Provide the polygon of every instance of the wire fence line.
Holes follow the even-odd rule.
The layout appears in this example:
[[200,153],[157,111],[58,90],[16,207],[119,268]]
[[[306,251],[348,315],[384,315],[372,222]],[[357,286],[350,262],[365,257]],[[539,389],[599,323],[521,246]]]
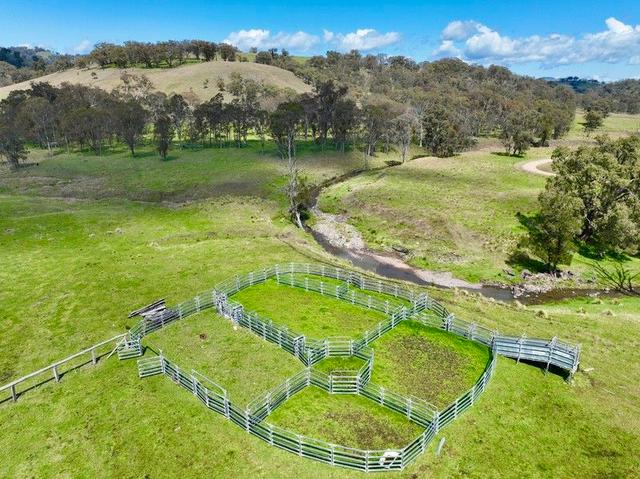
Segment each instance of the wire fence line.
[[[134,346],[127,346],[127,352],[140,347],[140,339],[150,332],[208,308],[215,308],[218,313],[298,358],[307,367],[277,387],[254,400],[243,410],[231,402],[225,389],[194,371],[189,374],[163,356],[139,360],[140,376],[145,377],[156,374],[165,374],[178,384],[191,391],[207,406],[268,443],[299,455],[330,464],[368,472],[404,469],[422,453],[436,433],[473,405],[486,386],[493,372],[498,354],[521,359],[535,358],[539,362],[563,367],[573,373],[579,362],[579,347],[560,342],[555,338],[550,341],[504,336],[481,326],[457,318],[442,305],[424,293],[417,293],[396,284],[372,280],[357,273],[321,265],[290,263],[236,276],[176,307],[145,317],[132,330],[128,339]],[[472,387],[445,408],[440,409],[419,398],[401,395],[370,382],[374,355],[368,345],[405,320],[414,320],[482,344],[490,348],[491,358],[482,375]],[[293,395],[309,386],[316,386],[329,393],[360,395],[404,416],[425,428],[422,434],[403,449],[365,450],[350,448],[303,436],[268,423],[265,419],[278,407]],[[384,313],[388,317],[356,339],[340,338],[311,339],[244,309],[242,304],[229,298],[243,289],[262,283],[273,278],[281,284],[319,293]],[[366,361],[359,370],[325,373],[311,367],[319,361],[332,356],[356,356]],[[366,292],[388,295],[391,299],[382,299]]]

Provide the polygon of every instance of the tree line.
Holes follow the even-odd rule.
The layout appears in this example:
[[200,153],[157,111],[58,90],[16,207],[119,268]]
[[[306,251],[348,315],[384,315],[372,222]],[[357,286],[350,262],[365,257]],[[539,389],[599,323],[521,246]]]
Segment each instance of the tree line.
[[539,213],[523,220],[529,232],[523,245],[529,247],[554,272],[560,264],[570,264],[573,254],[579,248],[583,248],[591,256],[602,257],[608,253],[636,255],[640,252],[640,136],[616,139],[601,136],[596,138],[596,146],[581,147],[573,151],[566,148],[557,148],[553,154],[553,169],[556,175],[548,180],[545,189],[539,196]]
[[[42,147],[90,148],[100,155],[104,144],[119,140],[128,146],[132,154],[145,135],[165,130],[183,143],[224,146],[231,144],[240,147],[245,146],[250,133],[261,139],[263,146],[277,112],[279,118],[289,118],[296,127],[287,150],[294,152],[296,137],[344,152],[353,147],[361,148],[365,165],[377,151],[397,148],[400,160],[405,162],[412,141],[439,156],[450,156],[473,145],[480,134],[500,136],[509,154],[520,154],[531,144],[543,145],[567,131],[573,112],[571,103],[562,103],[556,98],[531,98],[531,105],[510,98],[506,92],[497,92],[493,98],[479,97],[472,100],[463,96],[439,96],[430,92],[426,95],[389,98],[383,95],[361,95],[346,84],[329,79],[315,81],[313,92],[301,94],[280,91],[261,82],[234,74],[227,83],[218,81],[229,101],[220,93],[204,103],[190,104],[180,94],[168,96],[155,90],[147,78],[123,72],[120,87],[109,93],[93,87],[67,84],[57,87],[44,83],[35,83],[30,90],[14,92],[0,104],[5,133],[14,130],[26,142],[36,143]],[[16,167],[21,155],[13,154],[9,161]],[[518,78],[505,71],[499,71],[510,78]]]
[[485,67],[468,64],[460,60],[452,59],[418,63],[405,56],[363,55],[356,50],[346,53],[330,51],[324,56],[313,56],[303,63],[291,61],[285,51],[278,55],[270,51],[257,53],[256,60],[289,69],[310,84],[333,81],[349,88],[351,97],[363,103],[372,98],[380,98],[394,104],[409,105],[418,117],[428,116],[428,120],[420,124],[420,144],[424,142],[437,155],[448,156],[469,146],[475,138],[483,136],[500,136],[507,153],[519,155],[532,145],[546,146],[550,139],[559,138],[567,132],[575,115],[576,95],[569,87],[513,74],[506,68],[495,66]]
[[198,61],[212,61],[218,59],[225,61],[236,61],[238,50],[231,45],[224,43],[218,43],[202,40],[167,40],[169,41],[150,42],[127,41],[120,45],[106,42],[96,44],[92,51],[87,56],[85,61],[94,63],[101,67],[113,66],[123,68],[137,66],[149,68],[172,67],[185,63],[190,57]]

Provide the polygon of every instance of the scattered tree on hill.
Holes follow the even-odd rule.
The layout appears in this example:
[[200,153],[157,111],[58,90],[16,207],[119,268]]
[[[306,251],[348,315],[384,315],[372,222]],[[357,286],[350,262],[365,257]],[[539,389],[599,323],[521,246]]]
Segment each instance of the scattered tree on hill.
[[336,103],[333,112],[333,117],[331,123],[331,128],[334,141],[337,149],[344,153],[349,140],[357,128],[360,120],[360,112],[355,102],[350,99],[339,99]]
[[550,271],[555,272],[560,264],[570,265],[575,248],[574,238],[580,232],[582,203],[575,197],[566,198],[557,190],[553,188],[547,188],[539,197],[540,210],[531,222],[526,243],[538,257],[542,259]]
[[399,149],[402,164],[406,161],[410,146],[415,132],[418,128],[417,122],[414,116],[409,112],[405,112],[405,113],[395,118],[392,122],[392,132],[393,138]]
[[22,104],[21,113],[23,117],[23,121],[26,126],[26,134],[48,150],[49,155],[53,154],[52,149],[52,145],[55,141],[56,136],[57,116],[53,104],[45,98],[33,96],[29,98]]
[[289,202],[289,212],[292,218],[299,227],[303,227],[302,223],[301,212],[303,206],[301,203],[302,192],[306,189],[297,166],[295,141],[296,131],[302,120],[304,112],[299,102],[282,102],[270,116],[269,126],[271,135],[275,142],[282,158],[287,160],[287,183],[284,190]]
[[167,114],[161,115],[154,121],[154,134],[157,150],[162,159],[166,159],[173,135],[173,126],[171,118]]
[[131,99],[126,100],[118,100],[114,102],[113,108],[113,112],[115,119],[115,131],[118,136],[128,147],[132,156],[135,156],[135,146],[139,141],[144,131],[147,120],[147,113],[138,101]]
[[474,142],[467,125],[457,116],[442,104],[433,104],[426,112],[422,121],[423,125],[424,145],[435,155],[441,157],[448,157],[453,155],[470,147]]
[[579,238],[603,253],[608,250],[633,253],[640,249],[640,184],[638,172],[640,168],[640,138],[635,136],[616,140],[600,137],[596,147],[585,147],[572,151],[565,149],[557,149],[553,154],[554,166],[557,176],[549,180],[550,186],[559,190],[567,197],[571,196],[580,199],[584,206],[584,215]]
[[299,102],[289,101],[280,104],[270,116],[269,127],[271,135],[277,146],[279,153],[283,159],[290,160],[296,156],[296,146],[295,141],[297,129],[301,123],[304,112]]
[[0,157],[4,157],[8,163],[11,169],[16,170],[20,167],[20,161],[26,159],[27,155],[27,151],[25,143],[25,135],[24,128],[18,120],[18,104],[10,101],[12,97],[10,96],[8,101],[0,102]]
[[224,61],[235,61],[236,57],[237,49],[231,45],[223,43],[218,46],[218,50],[220,55],[220,58]]
[[377,146],[389,131],[391,127],[391,122],[394,117],[393,106],[387,102],[382,103],[372,103],[365,105],[362,111],[362,133],[364,160],[364,165],[365,169],[369,169],[369,158],[373,156]]
[[182,143],[184,125],[188,118],[191,112],[188,104],[182,95],[174,94],[167,99],[166,109],[168,114],[172,121],[172,125],[179,142]]
[[602,127],[604,118],[602,114],[595,110],[590,110],[585,113],[583,126],[584,130],[588,135],[598,129]]
[[574,244],[579,243],[591,248],[594,254],[603,255],[607,252],[637,254],[640,250],[640,139],[635,137],[612,140],[600,136],[597,147],[583,147],[573,151],[559,147],[553,154],[555,177],[548,179],[544,193],[539,197],[540,211],[530,229],[529,243],[533,250],[553,269],[560,263],[568,264]]
[[[500,137],[505,148],[507,154],[515,156],[522,155],[534,142],[535,131],[539,118],[535,111],[530,111],[525,105],[519,104],[512,104],[510,109],[502,121]],[[542,128],[547,127],[547,122],[542,122]],[[543,135],[547,136],[546,130]]]

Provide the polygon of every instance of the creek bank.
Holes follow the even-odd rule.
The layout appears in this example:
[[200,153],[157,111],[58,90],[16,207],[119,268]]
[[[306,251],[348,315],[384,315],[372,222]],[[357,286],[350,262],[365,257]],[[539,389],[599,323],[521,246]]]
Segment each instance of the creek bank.
[[[312,189],[309,210],[313,217],[313,221],[305,224],[305,228],[325,251],[358,267],[386,278],[410,282],[422,286],[432,286],[448,289],[454,288],[481,295],[493,300],[507,302],[517,301],[527,304],[534,304],[584,296],[616,296],[615,292],[595,288],[593,283],[586,282],[569,272],[557,276],[544,273],[532,273],[526,270],[521,273],[518,284],[494,283],[472,283],[456,277],[450,272],[442,272],[417,268],[408,264],[404,258],[411,252],[402,246],[394,246],[390,252],[375,251],[367,247],[361,234],[356,227],[348,223],[348,214],[336,215],[323,212],[318,206],[318,199],[323,189],[348,180],[366,172],[379,171],[397,166],[395,163],[369,170],[356,170],[327,180]],[[508,276],[515,277],[515,273],[509,270]]]

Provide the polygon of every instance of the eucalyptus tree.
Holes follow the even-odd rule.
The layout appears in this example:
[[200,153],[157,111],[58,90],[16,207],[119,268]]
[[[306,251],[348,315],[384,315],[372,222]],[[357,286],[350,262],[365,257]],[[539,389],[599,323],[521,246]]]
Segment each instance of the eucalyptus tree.
[[304,208],[302,198],[307,188],[304,180],[301,176],[297,165],[295,141],[297,131],[302,121],[304,110],[298,101],[282,102],[270,116],[269,121],[269,127],[270,133],[276,144],[281,157],[287,161],[287,182],[284,191],[289,203],[289,213],[291,217],[299,227],[303,228],[301,213]]

